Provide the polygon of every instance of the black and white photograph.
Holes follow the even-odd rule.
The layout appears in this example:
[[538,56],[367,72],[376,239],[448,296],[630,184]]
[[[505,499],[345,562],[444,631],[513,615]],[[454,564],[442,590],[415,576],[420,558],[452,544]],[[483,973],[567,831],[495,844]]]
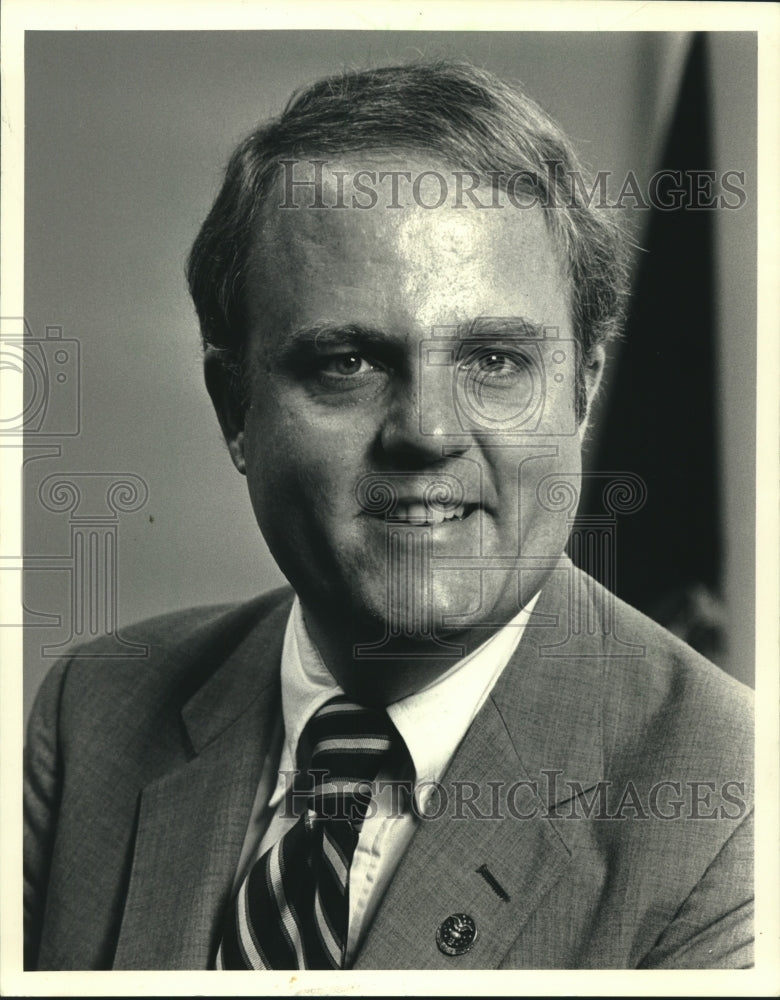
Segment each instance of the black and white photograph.
[[397,993],[776,995],[778,980],[777,214],[768,185],[778,162],[776,110],[778,7],[755,4],[497,3],[319,5],[164,3],[158,7],[10,2],[3,14],[3,271],[0,313],[3,653],[3,994],[14,995]]

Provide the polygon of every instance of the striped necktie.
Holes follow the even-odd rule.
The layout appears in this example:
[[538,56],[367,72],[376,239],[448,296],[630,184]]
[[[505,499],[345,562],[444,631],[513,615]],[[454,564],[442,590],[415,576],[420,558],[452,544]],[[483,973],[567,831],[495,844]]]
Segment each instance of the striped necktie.
[[371,784],[393,748],[402,742],[385,711],[364,708],[341,696],[320,707],[304,729],[299,746],[298,762],[310,756],[309,770],[302,773],[307,806],[295,825],[253,865],[229,911],[216,963],[217,969],[334,969],[343,968],[347,938],[349,911],[349,869],[371,796]]

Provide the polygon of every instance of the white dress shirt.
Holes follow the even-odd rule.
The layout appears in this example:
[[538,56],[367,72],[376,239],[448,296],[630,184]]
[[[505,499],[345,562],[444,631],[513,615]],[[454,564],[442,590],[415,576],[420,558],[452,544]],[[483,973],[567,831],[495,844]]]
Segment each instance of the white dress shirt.
[[[404,740],[414,767],[414,775],[397,775],[382,771],[377,777],[378,790],[362,827],[349,875],[349,921],[346,962],[348,969],[371,923],[379,903],[421,819],[458,746],[517,647],[538,594],[507,625],[423,689],[387,706],[388,715]],[[243,881],[251,864],[277,842],[296,820],[285,798],[290,789],[298,742],[308,720],[328,700],[344,693],[326,667],[307,630],[300,604],[296,597],[287,624],[281,661],[282,721],[277,736],[282,739],[280,763],[276,775],[271,773],[273,754],[267,758],[237,871],[235,889]],[[390,784],[400,778],[413,779],[414,803],[400,797]],[[267,793],[275,777],[275,787],[269,801]]]

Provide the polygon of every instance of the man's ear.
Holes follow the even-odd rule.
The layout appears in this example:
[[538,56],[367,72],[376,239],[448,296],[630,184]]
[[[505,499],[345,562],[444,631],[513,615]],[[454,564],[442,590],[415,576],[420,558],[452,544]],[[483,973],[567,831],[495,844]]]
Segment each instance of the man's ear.
[[204,353],[204,372],[207,389],[215,409],[232,461],[239,472],[246,475],[246,464],[244,450],[244,406],[242,405],[239,375],[225,364],[224,353],[209,346]]
[[606,357],[604,347],[599,344],[592,349],[590,357],[585,366],[584,373],[586,400],[586,409],[579,427],[580,440],[584,440],[590,416],[592,404],[595,398],[602,380]]

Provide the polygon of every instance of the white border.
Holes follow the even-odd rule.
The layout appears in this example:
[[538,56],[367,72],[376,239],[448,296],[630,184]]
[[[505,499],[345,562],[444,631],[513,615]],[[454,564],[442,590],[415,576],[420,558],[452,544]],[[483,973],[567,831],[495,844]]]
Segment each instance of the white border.
[[[134,3],[105,0],[4,0],[2,7],[2,128],[0,316],[23,316],[24,72],[24,30],[207,30],[212,29],[515,30],[620,31],[663,30],[756,30],[759,34],[759,206],[757,441],[757,637],[758,729],[757,838],[759,848],[756,968],[748,971],[636,972],[581,971],[432,973],[428,972],[263,974],[262,988],[265,995],[300,993],[471,995],[604,995],[767,996],[780,994],[780,922],[778,918],[778,832],[780,828],[777,707],[780,699],[777,668],[780,639],[777,610],[780,606],[778,516],[780,457],[777,404],[780,361],[778,266],[780,243],[780,212],[777,189],[780,166],[777,97],[779,93],[780,8],[773,4],[741,3],[550,0],[543,2],[454,0],[303,2],[235,2],[212,0],[138,0]],[[0,819],[3,850],[0,859],[0,995],[256,995],[261,984],[255,973],[21,973],[21,964],[21,825],[19,821],[22,731],[21,630],[0,627],[0,706],[3,730]],[[19,495],[21,450],[3,448],[0,484],[0,526],[4,552],[22,552]],[[20,614],[19,593],[0,590],[0,622]],[[13,402],[21,398],[21,387],[3,380],[3,389]]]

